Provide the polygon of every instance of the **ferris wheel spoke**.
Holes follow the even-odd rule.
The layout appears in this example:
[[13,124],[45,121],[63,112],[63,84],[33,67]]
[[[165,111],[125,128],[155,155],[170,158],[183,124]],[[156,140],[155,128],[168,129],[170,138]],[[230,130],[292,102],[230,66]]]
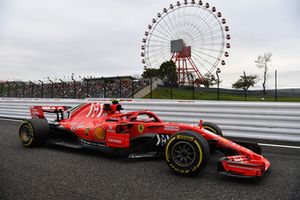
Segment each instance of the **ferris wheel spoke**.
[[216,56],[211,55],[198,50],[194,48],[193,51],[197,51],[196,52],[204,55],[208,57],[212,58],[216,60],[220,60],[220,58]]
[[161,51],[157,51],[147,54],[153,58],[155,58],[159,56],[161,56],[167,53],[170,53],[169,50],[159,50]]
[[197,23],[199,23],[200,20],[201,22],[206,24],[205,28],[206,26],[206,28],[203,29],[203,32],[207,30],[208,28],[208,30],[212,27],[210,26],[215,26],[213,25],[209,26],[209,24],[210,24],[214,21],[215,21],[214,25],[215,23],[219,24],[219,21],[214,14],[213,14],[208,11],[206,11],[206,15],[207,14],[209,15],[209,19],[208,17],[203,17],[199,18]]
[[192,49],[195,50],[207,53],[208,54],[213,54],[214,55],[219,54],[220,50],[218,47],[218,49],[206,48],[200,47],[196,47]]
[[223,35],[222,28],[223,27],[220,27],[218,23],[220,22],[218,22],[214,23],[211,27],[211,29],[207,29],[203,31],[206,31],[201,34],[206,35],[212,32],[212,31],[216,31],[217,33],[217,30],[220,34],[220,31]]
[[[213,28],[208,30],[204,32],[203,33],[203,29],[201,33],[200,39],[207,36],[207,35],[214,34],[216,34],[214,32],[218,33],[219,35],[221,30],[219,27],[213,26],[215,27],[211,27]],[[197,37],[195,37],[195,39],[196,41],[199,37],[199,33]],[[221,34],[223,34],[222,31]],[[195,31],[197,31],[196,29]]]
[[[193,27],[199,27],[199,24],[198,26],[196,25],[201,23],[201,24],[205,23],[205,18],[204,20],[203,16],[199,17],[200,16],[196,17],[196,21],[195,19],[194,22],[195,26]],[[198,31],[198,30],[194,28],[193,28],[189,31],[192,32],[194,34],[196,34],[194,33]],[[207,10],[206,12],[208,12]]]
[[199,58],[203,60],[208,64],[213,65],[212,63],[207,60],[207,59],[200,55],[195,52],[194,53],[193,55],[195,55]]
[[[201,38],[201,43],[215,43],[217,41],[222,41],[223,35],[211,35]],[[202,42],[202,41],[206,41],[204,42]]]
[[[170,27],[166,24],[165,24],[167,28],[166,28],[159,23],[158,25],[164,32],[165,30],[165,32],[169,37],[170,39],[174,39],[175,37],[172,32],[173,31],[168,30],[169,28]],[[164,23],[166,22],[164,21],[163,21]]]
[[217,48],[219,50],[220,49],[220,45],[224,45],[220,42],[218,43],[214,43],[210,42],[212,43],[203,43],[199,44],[199,46],[204,47],[213,47],[211,48],[206,48],[208,49],[212,49]]
[[205,51],[218,52],[219,54],[220,50],[220,49],[204,48],[202,47],[197,47],[197,49],[200,49]]
[[159,52],[158,52],[153,55],[152,54],[151,60],[155,60],[161,58],[163,58],[164,55],[170,54],[169,51],[161,51]]
[[[168,38],[156,35],[157,34],[149,33],[150,35],[163,40],[163,41],[167,41],[171,39],[169,38]],[[160,33],[161,33],[161,32],[160,31]],[[164,36],[164,35],[163,34],[163,36]]]
[[[204,30],[202,30],[202,36],[204,37],[212,32],[216,26],[215,24],[211,25],[207,22],[204,22],[205,24],[208,28],[207,28]],[[222,29],[218,29],[219,33],[221,30]],[[195,38],[195,39],[199,39],[197,38],[199,37]],[[218,23],[217,21],[216,23]],[[197,31],[196,29],[195,31]]]
[[154,67],[158,67],[159,68],[162,63],[171,59],[171,55],[169,54],[165,54],[163,58],[159,59],[155,59],[151,61],[151,62]]
[[196,60],[197,64],[199,64],[198,67],[199,65],[208,72],[208,70],[202,62],[201,62],[196,58],[193,59]]
[[[173,21],[175,20],[171,20],[169,14],[167,14],[165,15],[166,23],[169,24],[171,27],[171,29],[174,33],[176,38],[178,38],[178,34],[177,36],[176,32],[173,31],[176,30],[176,23],[174,26]],[[172,13],[175,11],[171,12]],[[169,23],[167,23],[168,21]]]
[[166,25],[166,26],[168,30],[169,33],[171,33],[173,39],[177,37],[176,36],[174,32],[173,33],[174,28],[172,26],[171,28],[168,22],[167,24],[167,21],[163,19],[164,17],[166,20],[165,16],[160,20]]

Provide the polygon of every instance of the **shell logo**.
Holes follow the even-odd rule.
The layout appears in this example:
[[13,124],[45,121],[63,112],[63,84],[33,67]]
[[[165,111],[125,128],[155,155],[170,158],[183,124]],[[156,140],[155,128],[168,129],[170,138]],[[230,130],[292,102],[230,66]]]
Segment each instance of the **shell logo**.
[[100,140],[104,140],[106,136],[106,132],[104,128],[100,126],[98,127],[96,127],[94,131],[94,135],[95,139]]

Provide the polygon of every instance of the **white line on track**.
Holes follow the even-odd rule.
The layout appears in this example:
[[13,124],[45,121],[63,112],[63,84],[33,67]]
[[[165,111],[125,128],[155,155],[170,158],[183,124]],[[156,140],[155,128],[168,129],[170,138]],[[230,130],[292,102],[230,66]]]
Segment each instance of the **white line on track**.
[[0,118],[0,120],[4,121],[8,121],[19,122],[24,121],[20,119],[12,119]]
[[275,147],[284,148],[299,149],[300,149],[300,146],[294,146],[282,145],[272,144],[258,143],[259,145],[264,146]]

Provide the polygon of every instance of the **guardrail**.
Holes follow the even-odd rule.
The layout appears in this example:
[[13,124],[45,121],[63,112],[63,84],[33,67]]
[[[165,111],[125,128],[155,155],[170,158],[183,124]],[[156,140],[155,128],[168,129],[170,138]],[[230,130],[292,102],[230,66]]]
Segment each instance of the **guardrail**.
[[[255,102],[241,102],[219,101],[194,101],[135,99],[125,99],[122,103],[124,111],[145,110],[150,110],[156,113],[163,121],[168,121],[197,124],[200,119],[218,124],[222,129],[225,136],[232,138],[236,138],[243,140],[276,144],[287,144],[300,146],[300,103],[287,103]],[[28,99],[6,98],[0,98],[0,117],[4,118],[23,119],[30,118],[29,107],[33,105],[61,105],[74,106],[87,101],[108,101],[108,99]]]

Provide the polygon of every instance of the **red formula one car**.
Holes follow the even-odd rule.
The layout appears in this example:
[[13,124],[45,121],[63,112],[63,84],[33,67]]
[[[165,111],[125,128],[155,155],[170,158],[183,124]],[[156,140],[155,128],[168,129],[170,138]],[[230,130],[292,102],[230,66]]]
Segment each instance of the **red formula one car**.
[[[164,122],[153,113],[149,111],[141,111],[122,113],[122,107],[118,101],[113,101],[112,104],[103,104],[99,102],[95,102],[85,103],[69,109],[64,106],[33,106],[30,110],[32,118],[21,123],[19,130],[19,137],[22,143],[26,147],[32,147],[45,142],[74,147],[80,147],[95,148],[104,151],[112,151],[121,152],[132,158],[148,156],[164,156],[168,165],[175,173],[187,175],[194,175],[204,168],[208,161],[210,156],[210,152],[218,150],[224,153],[225,157],[220,160],[218,166],[218,171],[223,174],[242,177],[261,177],[267,171],[270,166],[270,162],[260,154],[259,146],[255,144],[238,144],[222,137],[222,132],[218,126],[214,124],[200,121],[199,125],[194,125],[178,123]],[[56,113],[56,120],[50,123],[45,117],[44,112]]]

